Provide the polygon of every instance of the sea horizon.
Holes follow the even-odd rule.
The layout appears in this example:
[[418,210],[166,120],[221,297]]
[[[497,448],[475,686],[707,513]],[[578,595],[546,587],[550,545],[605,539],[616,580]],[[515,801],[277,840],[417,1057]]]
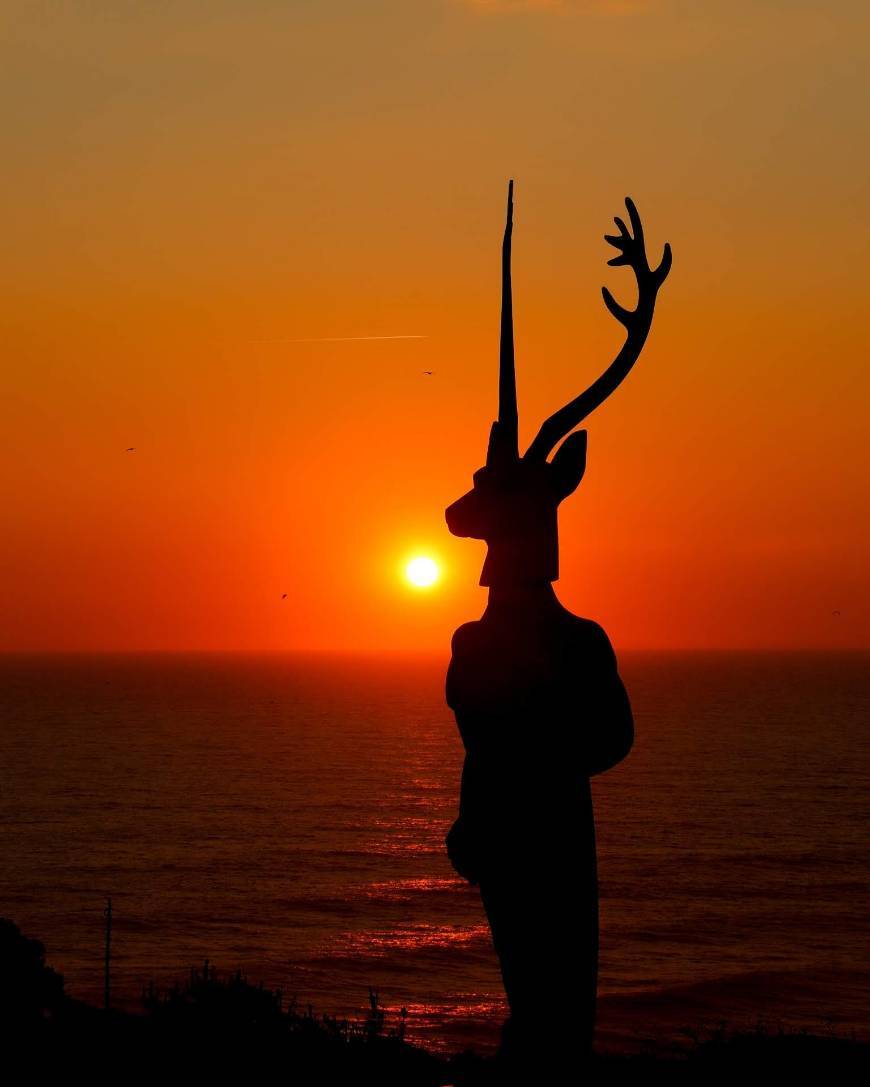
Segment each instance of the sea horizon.
[[[450,649],[449,638],[444,648],[408,648],[400,647],[376,649],[352,648],[177,648],[18,648],[0,649],[0,657],[52,657],[103,656],[108,657],[172,655],[183,656],[211,656],[216,655],[239,656],[275,656],[298,655],[370,658],[384,656],[431,659],[441,657],[449,659]],[[690,655],[694,654],[781,655],[811,655],[870,654],[870,646],[825,646],[821,647],[801,646],[769,646],[755,647],[733,646],[664,646],[622,646],[613,644],[618,659],[621,654],[635,654]]]

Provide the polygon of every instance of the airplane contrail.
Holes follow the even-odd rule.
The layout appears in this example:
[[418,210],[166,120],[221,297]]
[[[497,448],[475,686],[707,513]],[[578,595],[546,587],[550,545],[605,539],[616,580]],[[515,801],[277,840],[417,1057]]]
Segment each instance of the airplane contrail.
[[337,342],[379,341],[390,340],[413,340],[429,338],[425,335],[417,334],[399,334],[397,335],[381,335],[337,337],[304,338],[284,340],[261,340],[253,342],[278,344],[285,343],[314,343]]
[[426,339],[426,336],[413,336],[313,336],[302,339],[288,340],[289,343],[350,343],[357,340],[390,339]]

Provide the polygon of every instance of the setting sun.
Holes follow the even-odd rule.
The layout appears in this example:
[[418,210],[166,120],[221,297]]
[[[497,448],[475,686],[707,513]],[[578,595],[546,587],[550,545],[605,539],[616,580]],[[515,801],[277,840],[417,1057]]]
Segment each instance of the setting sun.
[[409,560],[405,567],[405,577],[410,584],[418,588],[429,588],[439,579],[440,571],[437,563],[429,556],[418,556]]

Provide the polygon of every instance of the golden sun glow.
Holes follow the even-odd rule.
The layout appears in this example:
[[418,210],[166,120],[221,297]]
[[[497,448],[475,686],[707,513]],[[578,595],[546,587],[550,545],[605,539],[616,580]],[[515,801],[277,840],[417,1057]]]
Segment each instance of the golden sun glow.
[[415,556],[406,563],[404,570],[407,581],[416,588],[430,588],[439,580],[440,570],[436,561],[428,556]]

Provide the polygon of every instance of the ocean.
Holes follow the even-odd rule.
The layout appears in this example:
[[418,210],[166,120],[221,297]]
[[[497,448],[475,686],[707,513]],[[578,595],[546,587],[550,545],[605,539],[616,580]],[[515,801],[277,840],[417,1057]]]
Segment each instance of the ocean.
[[[409,1039],[448,1048],[492,1046],[505,1011],[497,965],[476,890],[460,882],[449,866],[442,842],[456,812],[462,748],[443,694],[446,659],[399,656],[154,654],[0,657],[0,913],[46,944],[48,962],[64,974],[70,994],[98,1003],[103,993],[103,907],[109,894],[114,906],[112,985],[116,1003],[134,1009],[148,980],[167,986],[207,959],[222,973],[238,970],[323,1013],[360,1014],[375,986],[390,1018],[406,1007]],[[605,1046],[720,1021],[743,1024],[759,1020],[867,1033],[870,1026],[870,653],[626,653],[619,664],[636,716],[636,747],[621,766],[593,780],[601,895],[600,1039]]]

